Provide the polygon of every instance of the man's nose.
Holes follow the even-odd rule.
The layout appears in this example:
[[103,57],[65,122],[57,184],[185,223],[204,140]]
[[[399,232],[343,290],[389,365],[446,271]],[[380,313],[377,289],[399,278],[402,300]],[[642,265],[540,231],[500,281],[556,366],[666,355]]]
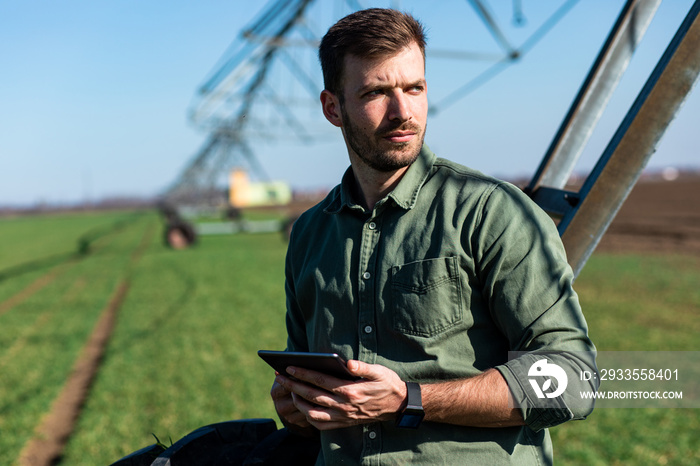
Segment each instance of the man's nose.
[[409,99],[403,92],[399,91],[392,94],[389,105],[389,109],[388,116],[390,120],[407,121],[411,119],[412,113]]

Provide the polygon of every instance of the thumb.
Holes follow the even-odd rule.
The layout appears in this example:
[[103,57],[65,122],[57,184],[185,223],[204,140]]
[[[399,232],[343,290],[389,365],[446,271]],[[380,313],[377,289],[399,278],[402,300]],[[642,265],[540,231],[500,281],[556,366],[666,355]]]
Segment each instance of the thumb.
[[351,360],[347,362],[347,367],[353,375],[361,377],[365,379],[376,379],[377,375],[373,369],[371,365],[361,361],[355,360]]

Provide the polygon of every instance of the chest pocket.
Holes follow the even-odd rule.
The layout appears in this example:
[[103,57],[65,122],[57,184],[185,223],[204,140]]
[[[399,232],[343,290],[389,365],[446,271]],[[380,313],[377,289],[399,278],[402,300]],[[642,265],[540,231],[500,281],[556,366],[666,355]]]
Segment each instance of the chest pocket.
[[394,330],[407,334],[425,337],[431,337],[439,334],[462,321],[463,316],[462,303],[462,297],[456,256],[419,261],[392,267],[391,272],[392,309]]

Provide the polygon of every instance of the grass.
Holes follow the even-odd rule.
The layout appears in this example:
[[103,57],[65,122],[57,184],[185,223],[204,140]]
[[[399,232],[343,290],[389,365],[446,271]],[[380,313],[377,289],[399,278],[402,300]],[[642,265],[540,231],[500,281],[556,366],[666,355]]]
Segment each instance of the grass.
[[[158,224],[155,214],[105,213],[86,215],[0,220],[0,304],[38,279],[59,268],[52,281],[0,315],[0,464],[11,464],[54,399],[101,312],[118,282],[127,277],[131,285],[99,372],[64,455],[63,464],[107,464],[154,441],[152,434],[175,440],[204,425],[227,420],[258,417],[276,418],[268,395],[273,373],[256,355],[258,348],[281,349],[285,346],[283,268],[286,245],[279,234],[205,236],[193,250],[173,251],[162,246],[160,229],[151,237],[138,263],[131,256],[148,230]],[[675,256],[594,255],[575,284],[589,324],[591,335],[599,350],[698,351],[700,296],[700,258]],[[699,463],[700,423],[695,409],[603,409],[594,411],[587,421],[570,423],[551,429],[557,464],[695,464]],[[75,256],[79,237],[92,238],[90,253]],[[54,262],[47,261],[58,253],[74,259]],[[41,264],[13,275],[2,271],[21,271],[25,264]]]
[[[699,351],[700,325],[700,257],[686,256],[594,255],[578,278],[576,286],[590,329],[590,334],[599,351]],[[586,421],[568,423],[551,430],[557,464],[609,465],[614,464],[657,464],[694,465],[700,463],[700,420],[695,409],[597,409]]]
[[0,302],[4,301],[59,266],[65,266],[82,257],[82,253],[87,252],[85,248],[96,247],[108,240],[110,236],[117,235],[131,223],[143,217],[143,213],[123,212],[102,213],[96,212],[88,212],[60,215],[32,216],[13,218],[0,218]]
[[[257,356],[256,351],[261,348],[284,349],[283,257],[286,246],[278,234],[205,237],[198,248],[175,253],[153,244],[135,271],[131,290],[120,314],[119,323],[79,427],[66,452],[66,463],[70,464],[87,455],[97,464],[107,463],[151,442],[151,432],[162,438],[178,439],[198,427],[211,423],[243,418],[274,417],[274,411],[268,395],[273,373]],[[116,404],[122,407],[118,411],[112,407]]]
[[[73,259],[44,265],[31,272],[31,276],[39,274],[52,277],[44,286],[27,295],[0,316],[0,371],[2,378],[0,385],[0,464],[9,464],[31,435],[43,414],[47,412],[67,377],[77,357],[107,302],[129,259],[129,252],[139,240],[144,225],[143,221],[129,230],[96,238],[95,255],[81,259],[71,253],[70,248],[76,248],[75,233],[90,232],[97,225],[111,225],[122,215],[103,215],[92,218],[87,223],[84,217],[75,218],[82,228],[71,227],[63,230],[61,225],[51,229],[66,242],[57,248]],[[29,263],[48,264],[40,254],[48,254],[44,249],[20,248],[13,252],[16,261],[19,256]],[[16,277],[9,276],[0,281],[0,289],[16,289]]]

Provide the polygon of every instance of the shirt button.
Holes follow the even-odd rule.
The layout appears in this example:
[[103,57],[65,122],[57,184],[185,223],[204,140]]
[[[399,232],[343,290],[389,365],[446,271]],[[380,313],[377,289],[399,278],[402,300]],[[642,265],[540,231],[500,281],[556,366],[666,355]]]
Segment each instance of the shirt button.
[[364,327],[364,332],[368,334],[370,334],[371,333],[373,329],[372,326],[368,325]]
[[368,226],[369,229],[371,230],[375,230],[377,226],[376,227],[376,223],[372,222],[370,222]]
[[372,431],[368,433],[368,435],[370,439],[375,440],[377,436],[376,432]]
[[363,274],[363,278],[367,280],[368,278],[369,280],[371,276],[370,272],[366,272]]

